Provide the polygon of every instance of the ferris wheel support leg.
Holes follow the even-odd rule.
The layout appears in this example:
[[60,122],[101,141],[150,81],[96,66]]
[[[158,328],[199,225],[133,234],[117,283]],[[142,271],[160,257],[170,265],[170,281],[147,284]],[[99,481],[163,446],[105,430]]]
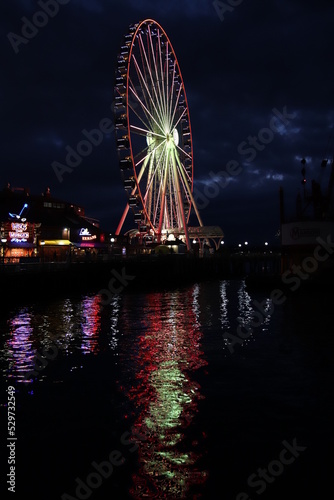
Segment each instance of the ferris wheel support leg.
[[185,214],[180,185],[178,174],[177,166],[175,158],[175,153],[173,150],[172,157],[173,167],[176,186],[178,196],[179,204],[179,208],[181,212],[181,216],[183,227],[185,234],[187,250],[189,251],[191,250],[191,246],[188,232],[188,228]]
[[166,164],[166,168],[164,170],[164,175],[163,188],[161,198],[160,214],[158,230],[157,238],[159,244],[161,241],[161,235],[163,220],[164,219],[165,207],[166,191],[167,185],[168,171],[169,157],[169,153],[167,152]]
[[129,205],[128,202],[122,216],[115,233],[116,237],[117,236],[119,235],[122,229],[122,227],[127,216],[129,209]]

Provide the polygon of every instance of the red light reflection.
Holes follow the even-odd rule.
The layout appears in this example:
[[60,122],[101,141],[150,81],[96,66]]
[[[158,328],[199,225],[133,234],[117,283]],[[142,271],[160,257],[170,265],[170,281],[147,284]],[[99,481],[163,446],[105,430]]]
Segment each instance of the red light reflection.
[[[134,401],[139,413],[132,434],[146,437],[138,442],[139,470],[133,477],[133,484],[130,491],[133,498],[188,498],[189,489],[204,483],[206,479],[206,473],[198,465],[198,461],[201,457],[200,443],[204,435],[193,420],[198,410],[198,402],[202,398],[199,385],[194,378],[196,370],[206,365],[201,348],[201,332],[197,317],[198,305],[194,287],[187,292],[161,293],[146,296],[146,304],[140,315],[143,319],[139,325],[134,325],[136,337],[134,341],[133,351],[121,353],[123,364],[131,364],[129,375],[132,385],[128,392],[129,398]],[[126,297],[123,312],[126,316]],[[129,323],[125,331],[132,331]]]

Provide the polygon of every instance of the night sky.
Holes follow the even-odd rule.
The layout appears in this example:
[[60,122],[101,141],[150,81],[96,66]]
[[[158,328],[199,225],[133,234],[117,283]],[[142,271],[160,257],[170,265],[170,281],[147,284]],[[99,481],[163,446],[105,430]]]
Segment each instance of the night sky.
[[[279,228],[279,186],[284,188],[287,214],[294,215],[295,198],[301,188],[301,158],[306,157],[306,184],[319,177],[321,159],[333,157],[333,127],[334,121],[333,80],[334,3],[329,0],[252,0],[216,2],[209,0],[59,0],[59,11],[31,36],[22,40],[23,16],[31,21],[46,1],[4,0],[1,6],[0,24],[1,28],[1,185],[29,186],[32,193],[42,193],[49,185],[53,196],[85,206],[87,215],[99,219],[106,230],[114,231],[125,206],[126,197],[119,168],[114,134],[105,135],[103,142],[70,173],[65,173],[60,183],[51,165],[55,161],[65,164],[66,146],[75,147],[84,137],[81,131],[95,129],[104,118],[112,118],[114,75],[118,51],[130,24],[152,17],[160,23],[169,36],[179,61],[185,84],[193,132],[195,188],[197,193],[210,193],[199,204],[204,225],[221,225],[227,243],[277,241],[276,234]],[[230,176],[219,186],[214,182],[232,159],[240,164],[240,175]],[[126,229],[134,223],[129,217]],[[324,185],[329,172],[324,171]],[[42,25],[45,18],[36,16]]]

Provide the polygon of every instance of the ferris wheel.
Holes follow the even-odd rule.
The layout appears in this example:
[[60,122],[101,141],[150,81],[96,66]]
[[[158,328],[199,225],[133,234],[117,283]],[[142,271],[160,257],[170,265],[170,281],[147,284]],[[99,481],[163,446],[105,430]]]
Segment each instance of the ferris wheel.
[[173,229],[184,236],[189,249],[188,225],[191,209],[195,211],[199,224],[203,225],[192,193],[193,187],[193,150],[191,126],[187,99],[180,67],[173,48],[167,34],[156,21],[148,19],[129,27],[129,33],[125,36],[117,61],[114,108],[116,137],[119,162],[128,201],[116,232],[119,235],[130,208],[134,213],[134,219],[140,234],[152,234],[158,243],[167,235],[173,233]]

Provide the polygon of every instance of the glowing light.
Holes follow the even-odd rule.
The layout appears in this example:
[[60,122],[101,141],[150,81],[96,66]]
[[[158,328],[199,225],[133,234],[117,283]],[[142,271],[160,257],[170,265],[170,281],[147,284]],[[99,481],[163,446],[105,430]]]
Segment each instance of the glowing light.
[[79,237],[80,235],[82,237],[82,241],[92,241],[97,239],[97,235],[92,235],[89,230],[88,228],[81,228],[80,232],[79,233]]
[[92,241],[97,239],[97,236],[95,235],[92,235],[88,236],[82,236],[82,240],[85,241]]
[[27,242],[29,238],[28,225],[27,223],[11,223],[11,227],[12,231],[9,232],[9,237],[12,243],[18,243]]
[[[25,203],[19,214],[15,214],[9,213],[9,216],[12,218],[17,219],[21,219],[21,216],[25,208],[28,208],[28,204]],[[26,220],[25,218],[24,220]]]
[[[92,236],[88,228],[81,228],[80,232],[79,233],[80,236]],[[65,229],[66,231],[66,228]]]
[[177,129],[175,128],[174,127],[173,133],[173,137],[175,145],[178,146],[179,144],[179,134]]
[[71,245],[71,242],[68,240],[46,240],[43,242],[41,242],[41,245],[60,246],[67,246]]

